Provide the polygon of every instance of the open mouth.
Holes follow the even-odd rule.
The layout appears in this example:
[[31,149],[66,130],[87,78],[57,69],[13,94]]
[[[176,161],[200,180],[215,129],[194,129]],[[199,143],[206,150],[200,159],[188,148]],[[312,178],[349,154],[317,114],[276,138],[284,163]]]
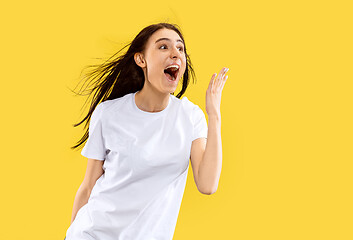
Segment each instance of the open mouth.
[[179,69],[178,67],[173,67],[174,66],[164,69],[164,73],[168,79],[168,80],[172,81],[176,80],[176,79],[178,75]]

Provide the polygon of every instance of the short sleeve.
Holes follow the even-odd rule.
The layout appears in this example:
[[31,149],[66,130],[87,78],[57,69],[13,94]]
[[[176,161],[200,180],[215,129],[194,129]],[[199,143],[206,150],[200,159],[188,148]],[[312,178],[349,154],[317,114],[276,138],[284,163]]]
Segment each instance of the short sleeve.
[[202,137],[207,138],[208,130],[207,122],[205,116],[205,115],[199,106],[195,105],[194,109],[193,110],[193,134],[192,141],[198,138]]
[[86,143],[84,147],[81,152],[81,155],[86,156],[84,157],[100,160],[105,160],[106,152],[106,148],[104,144],[104,137],[102,133],[102,118],[103,104],[101,103],[96,106],[96,107],[91,116],[90,122],[89,125],[89,135]]

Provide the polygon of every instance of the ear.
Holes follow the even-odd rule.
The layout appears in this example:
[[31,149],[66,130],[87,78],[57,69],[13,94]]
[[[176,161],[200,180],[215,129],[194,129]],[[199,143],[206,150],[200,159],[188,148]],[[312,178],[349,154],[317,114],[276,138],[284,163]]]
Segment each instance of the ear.
[[142,53],[135,53],[134,55],[134,59],[137,65],[141,67],[142,68],[146,67],[146,63],[145,61]]

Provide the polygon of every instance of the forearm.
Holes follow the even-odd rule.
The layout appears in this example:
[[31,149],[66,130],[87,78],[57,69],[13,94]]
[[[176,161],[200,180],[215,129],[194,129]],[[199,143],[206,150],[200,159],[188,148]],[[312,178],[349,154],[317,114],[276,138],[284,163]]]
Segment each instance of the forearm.
[[199,177],[198,181],[200,185],[204,192],[210,194],[214,193],[217,189],[221,171],[222,163],[222,154],[221,131],[221,118],[219,114],[214,116],[209,116],[207,141],[204,154],[198,170],[198,177]]
[[90,190],[86,188],[83,188],[82,185],[81,185],[78,190],[75,197],[73,207],[71,222],[71,225],[75,218],[77,213],[81,207],[87,203],[90,195]]

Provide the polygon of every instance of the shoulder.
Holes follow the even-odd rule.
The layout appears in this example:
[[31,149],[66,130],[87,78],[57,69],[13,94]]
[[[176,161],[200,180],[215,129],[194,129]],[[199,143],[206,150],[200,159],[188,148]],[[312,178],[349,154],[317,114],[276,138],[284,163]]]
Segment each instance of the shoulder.
[[130,98],[131,93],[130,93],[121,97],[104,101],[97,105],[96,109],[100,112],[100,116],[105,119],[110,117],[113,113],[117,113],[122,107],[126,106],[127,102]]
[[198,120],[198,119],[206,117],[205,116],[203,110],[196,104],[190,100],[189,99],[189,98],[185,96],[181,99],[179,99],[174,96],[173,96],[176,100],[180,106],[179,107],[182,111],[184,116],[185,114],[189,120],[193,123],[197,122]]
[[185,96],[181,99],[181,101],[183,105],[183,106],[189,114],[193,117],[196,115],[198,115],[202,113],[203,115],[203,111],[202,110],[198,105],[191,101]]
[[185,96],[181,99],[177,99],[181,102],[180,103],[185,110],[189,112],[196,111],[194,110],[200,107],[191,101],[189,99],[187,96]]

